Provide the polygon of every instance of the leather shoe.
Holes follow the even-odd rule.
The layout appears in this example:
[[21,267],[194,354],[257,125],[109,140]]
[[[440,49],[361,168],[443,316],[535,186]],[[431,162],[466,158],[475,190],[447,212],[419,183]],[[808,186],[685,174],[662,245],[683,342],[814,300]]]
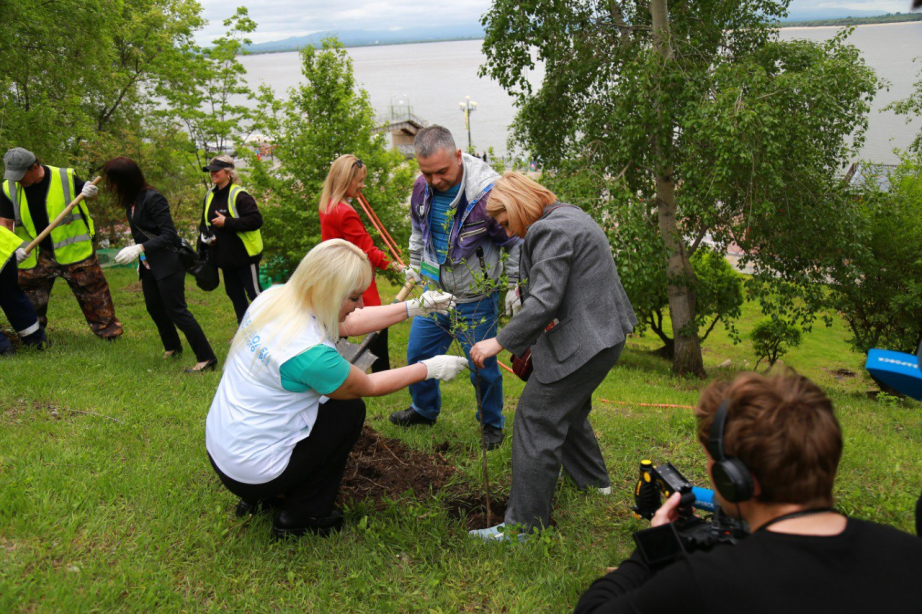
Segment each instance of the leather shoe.
[[280,510],[273,520],[273,532],[277,539],[282,539],[288,537],[300,537],[306,533],[310,533],[325,537],[342,529],[344,523],[342,512],[334,507],[330,514],[321,518],[299,516],[285,510]]
[[255,502],[251,503],[241,499],[238,502],[235,509],[235,515],[238,517],[243,517],[247,515],[255,515],[263,513],[267,513],[275,509],[279,505],[280,500],[276,498],[269,498],[265,499],[261,499]]
[[492,451],[501,445],[504,439],[504,434],[502,429],[491,425],[484,425],[484,443],[486,451]]
[[410,407],[408,409],[392,413],[389,417],[389,421],[394,425],[406,427],[416,425],[433,426],[437,421],[423,416]]

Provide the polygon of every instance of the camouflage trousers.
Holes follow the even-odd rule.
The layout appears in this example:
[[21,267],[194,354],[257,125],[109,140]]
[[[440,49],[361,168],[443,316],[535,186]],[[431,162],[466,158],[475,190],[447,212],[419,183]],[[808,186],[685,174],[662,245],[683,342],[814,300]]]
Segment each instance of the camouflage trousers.
[[115,316],[114,307],[107,282],[95,254],[84,260],[68,265],[59,264],[52,255],[43,250],[39,250],[37,267],[19,270],[19,285],[26,293],[34,308],[43,329],[47,326],[47,311],[50,294],[55,281],[59,276],[68,283],[83,312],[85,318],[94,334],[105,339],[117,337],[123,333],[122,325]]

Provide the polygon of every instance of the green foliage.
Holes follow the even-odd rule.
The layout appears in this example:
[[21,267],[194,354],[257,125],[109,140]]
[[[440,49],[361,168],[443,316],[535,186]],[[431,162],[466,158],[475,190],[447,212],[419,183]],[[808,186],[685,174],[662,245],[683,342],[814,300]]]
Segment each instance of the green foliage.
[[886,177],[869,164],[861,167],[866,180],[856,187],[855,201],[851,211],[859,226],[854,239],[844,250],[840,264],[831,274],[831,302],[846,321],[852,333],[850,342],[855,350],[865,353],[875,347],[914,354],[922,331],[922,254],[919,249],[919,239],[922,235],[922,157],[905,155],[901,165]]
[[[912,94],[907,98],[896,101],[887,106],[884,110],[891,110],[899,114],[907,116],[907,123],[922,115],[922,69],[918,75],[921,78],[914,84]],[[920,132],[909,147],[909,151],[918,155],[922,155],[922,132]],[[920,61],[919,56],[913,61]],[[922,15],[917,16],[922,20]]]
[[750,336],[755,354],[758,358],[755,369],[763,359],[768,361],[770,370],[777,360],[791,349],[800,345],[802,338],[801,330],[796,326],[781,319],[773,318],[763,318],[751,332]]
[[[174,207],[180,231],[190,196],[183,185],[190,177],[182,169],[182,150],[189,147],[184,135],[156,121],[151,92],[157,90],[170,73],[180,70],[187,58],[181,51],[191,43],[194,32],[203,26],[200,5],[193,0],[60,0],[53,2],[28,0],[6,4],[0,28],[0,86],[5,94],[0,100],[0,151],[19,145],[33,151],[41,160],[52,165],[74,167],[83,179],[92,178],[107,160],[119,154],[136,158],[150,183],[162,190]],[[124,222],[124,213],[104,196],[90,205],[99,236],[117,239],[114,224]]]
[[[257,24],[249,17],[247,7],[240,6],[234,15],[223,22],[227,30],[224,36],[215,39],[210,47],[205,48],[189,43],[182,50],[182,61],[171,64],[168,78],[162,82],[158,92],[167,102],[167,108],[160,113],[170,121],[175,121],[182,125],[190,138],[190,146],[185,149],[187,164],[198,171],[209,157],[225,152],[245,139],[258,123],[259,115],[243,103],[257,98],[244,79],[246,71],[238,57],[247,53],[245,47],[252,42],[247,36],[256,30]],[[199,173],[199,180],[205,187],[210,186],[209,176]]]
[[[557,191],[564,200],[580,199],[602,225],[649,244],[619,250],[619,272],[636,287],[651,281],[668,286],[674,334],[695,338],[698,319],[694,309],[698,283],[689,259],[704,236],[710,234],[721,252],[734,242],[744,248],[755,271],[753,290],[767,312],[808,324],[823,304],[813,288],[823,279],[837,248],[849,241],[851,220],[837,214],[844,197],[836,176],[863,137],[870,100],[879,84],[855,48],[846,43],[848,30],[826,42],[778,41],[775,21],[785,15],[787,2],[718,0],[668,2],[668,20],[654,42],[652,8],[666,8],[661,0],[644,3],[592,0],[574,2],[497,0],[484,18],[486,29],[484,74],[494,78],[517,98],[519,109],[511,138],[568,188]],[[700,351],[693,343],[673,363],[678,372],[699,372]],[[526,77],[538,60],[545,63],[545,79],[534,93]],[[630,298],[651,310],[661,290],[647,287]]]
[[136,131],[151,107],[148,91],[163,77],[165,67],[180,57],[179,48],[190,41],[195,31],[203,25],[200,5],[193,0],[140,0],[129,2],[122,0],[60,0],[55,2],[25,0],[5,5],[4,18],[0,24],[0,82],[4,95],[0,101],[0,147],[24,146],[55,165],[74,165],[82,162],[94,170],[117,150],[122,130]]
[[[311,247],[320,242],[319,203],[323,183],[331,164],[338,156],[349,153],[359,156],[368,170],[365,196],[382,222],[399,246],[408,244],[408,215],[403,203],[407,200],[416,170],[397,152],[389,149],[384,135],[375,133],[374,113],[365,90],[356,90],[351,60],[340,42],[331,38],[324,40],[322,49],[307,47],[300,52],[304,82],[289,92],[289,101],[282,103],[264,89],[261,95],[261,103],[266,119],[267,135],[277,146],[274,154],[281,162],[281,168],[273,169],[268,161],[253,161],[250,179],[264,216],[264,235],[271,238],[266,247],[273,273],[289,273]],[[366,227],[374,235],[374,230],[366,220]]]

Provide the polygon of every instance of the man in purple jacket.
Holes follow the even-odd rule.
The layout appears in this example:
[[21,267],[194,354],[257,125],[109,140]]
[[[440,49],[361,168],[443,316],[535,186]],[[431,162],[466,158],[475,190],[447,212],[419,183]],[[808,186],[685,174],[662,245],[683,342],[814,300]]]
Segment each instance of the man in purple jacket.
[[[508,289],[505,305],[508,312],[520,306],[514,291],[519,275],[520,239],[508,237],[502,228],[487,215],[485,206],[494,183],[500,177],[488,164],[458,149],[450,132],[442,126],[435,125],[419,130],[414,143],[421,174],[415,183],[411,200],[410,266],[405,271],[407,278],[451,293],[458,299],[453,315],[414,319],[407,348],[407,363],[412,364],[447,352],[456,338],[468,355],[473,343],[495,336],[497,329],[498,307],[504,269]],[[503,440],[502,381],[496,358],[490,358],[479,371],[472,363],[470,379],[476,390],[479,381],[487,451],[498,447]],[[399,426],[434,425],[441,409],[441,398],[438,381],[431,380],[411,385],[412,407],[391,414],[390,421]],[[509,254],[505,261],[501,256],[503,249]]]

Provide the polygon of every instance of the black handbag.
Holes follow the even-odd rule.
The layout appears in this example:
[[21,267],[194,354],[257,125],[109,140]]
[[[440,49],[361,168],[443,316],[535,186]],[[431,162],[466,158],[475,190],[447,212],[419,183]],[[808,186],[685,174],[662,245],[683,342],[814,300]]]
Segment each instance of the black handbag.
[[210,251],[205,244],[199,242],[200,249],[196,257],[196,264],[187,270],[187,273],[191,275],[195,278],[196,284],[200,289],[210,292],[216,289],[220,282],[218,268],[212,259]]
[[[180,237],[180,246],[167,246],[167,249],[178,254],[181,264],[187,273],[193,274],[192,269],[198,265],[200,260],[199,256],[189,242]],[[149,239],[153,239],[156,237],[149,233],[138,225],[136,225],[139,231]]]
[[[211,291],[217,288],[219,284],[219,278],[216,265],[212,262],[206,247],[200,243],[202,250],[198,253],[188,241],[180,237],[180,246],[166,246],[170,250],[177,254],[181,264],[187,274],[191,275],[196,279],[196,283],[202,290]],[[135,223],[136,228],[150,240],[156,237]],[[148,191],[142,203],[146,202],[152,191]]]

